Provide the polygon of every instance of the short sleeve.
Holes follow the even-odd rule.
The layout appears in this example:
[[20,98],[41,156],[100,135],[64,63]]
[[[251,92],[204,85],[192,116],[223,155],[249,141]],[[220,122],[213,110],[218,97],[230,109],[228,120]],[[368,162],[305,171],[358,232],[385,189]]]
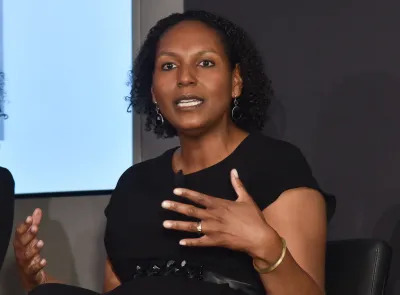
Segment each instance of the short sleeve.
[[[314,189],[320,192],[324,198],[327,206],[327,211],[328,221],[333,216],[336,206],[336,200],[334,196],[327,193],[322,190],[319,185],[313,174],[309,164],[300,149],[289,143],[277,140],[270,143],[268,151],[270,155],[265,157],[261,167],[256,176],[257,182],[254,189],[258,197],[256,201],[260,208],[265,208],[271,204],[284,192],[291,189],[303,187]],[[264,185],[268,182],[268,186]],[[261,173],[263,171],[266,173]]]
[[288,143],[283,143],[279,150],[277,160],[274,164],[274,169],[277,170],[273,173],[274,177],[273,194],[277,199],[284,191],[291,189],[305,187],[319,191],[324,198],[327,206],[328,221],[334,213],[336,205],[335,197],[323,191],[320,187],[312,172],[310,166],[300,149],[293,145]]
[[316,180],[313,175],[310,167],[307,161],[302,153],[298,148],[291,144],[287,144],[281,151],[279,159],[281,163],[277,163],[276,188],[277,191],[276,194],[278,196],[283,192],[290,189],[301,187],[306,187],[318,190],[320,190],[319,186]]

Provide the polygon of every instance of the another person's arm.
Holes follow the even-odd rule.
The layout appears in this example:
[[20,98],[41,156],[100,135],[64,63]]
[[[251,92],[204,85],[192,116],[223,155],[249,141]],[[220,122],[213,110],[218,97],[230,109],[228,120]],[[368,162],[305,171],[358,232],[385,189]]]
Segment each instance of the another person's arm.
[[105,266],[104,281],[103,288],[103,292],[106,293],[112,290],[121,285],[121,283],[117,276],[114,272],[112,268],[112,266],[110,260],[107,258]]
[[38,239],[37,236],[42,215],[42,211],[39,209],[35,209],[32,215],[27,217],[26,220],[17,227],[13,243],[15,255],[19,273],[24,289],[28,291],[41,284],[48,283],[61,283],[57,279],[53,278],[43,270],[47,263],[46,260],[41,257],[40,252],[44,245],[43,241]]
[[7,169],[0,167],[0,206],[1,210],[0,219],[0,269],[1,269],[5,255],[7,251],[10,240],[11,232],[12,232],[14,209],[14,182],[13,178],[11,174]]
[[[32,215],[27,217],[27,219],[17,227],[15,234],[13,245],[19,273],[23,286],[26,291],[29,291],[39,285],[47,283],[62,283],[62,282],[48,274],[44,269],[47,263],[47,262],[40,254],[40,252],[43,248],[44,242],[37,237],[42,216],[42,211],[36,208]],[[104,293],[108,292],[119,286],[121,283],[113,271],[109,259],[107,259],[105,266],[105,273],[103,289]]]

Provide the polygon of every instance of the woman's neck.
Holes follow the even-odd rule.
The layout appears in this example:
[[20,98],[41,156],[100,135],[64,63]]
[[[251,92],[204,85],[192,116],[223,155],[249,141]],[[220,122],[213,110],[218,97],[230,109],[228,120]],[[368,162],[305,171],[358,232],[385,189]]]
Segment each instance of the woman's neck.
[[248,133],[234,126],[223,130],[217,130],[213,132],[208,132],[199,136],[186,136],[181,133],[179,137],[181,146],[175,153],[173,157],[173,167],[174,171],[182,170],[184,174],[187,174],[195,172],[211,166],[221,161],[231,154],[246,137],[247,137]]

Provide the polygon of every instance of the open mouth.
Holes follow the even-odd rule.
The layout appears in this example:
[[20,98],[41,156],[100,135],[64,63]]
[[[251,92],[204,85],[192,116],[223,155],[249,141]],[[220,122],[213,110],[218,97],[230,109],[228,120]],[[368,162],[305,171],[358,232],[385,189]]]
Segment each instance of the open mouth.
[[204,103],[204,99],[200,97],[194,96],[183,96],[181,97],[175,101],[175,103],[177,107],[182,109],[189,108],[197,107]]

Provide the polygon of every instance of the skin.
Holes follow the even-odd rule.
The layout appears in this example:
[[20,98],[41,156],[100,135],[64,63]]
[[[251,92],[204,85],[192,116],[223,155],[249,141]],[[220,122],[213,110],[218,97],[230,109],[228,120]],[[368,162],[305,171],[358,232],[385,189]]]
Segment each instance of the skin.
[[31,216],[28,216],[25,221],[17,227],[13,244],[17,263],[19,267],[19,272],[24,288],[29,289],[38,283],[45,283],[45,275],[43,269],[47,261],[40,256],[40,252],[44,245],[44,241],[36,239],[42,215],[40,210],[36,209]]
[[[308,294],[323,294],[326,232],[325,202],[319,192],[308,188],[297,188],[283,192],[275,202],[266,208],[258,208],[240,180],[240,171],[231,170],[231,181],[238,197],[235,202],[181,188],[174,189],[174,194],[192,200],[202,208],[168,200],[164,201],[161,206],[166,210],[170,210],[202,220],[202,236],[195,239],[185,239],[178,242],[185,247],[219,246],[245,252],[252,257],[255,264],[261,268],[265,268],[276,262],[281,255],[282,249],[281,236],[287,241],[287,252],[282,262],[273,272],[259,275],[269,295]],[[240,65],[234,65],[233,70],[226,56],[222,42],[215,31],[202,23],[194,21],[184,21],[169,29],[160,40],[157,49],[152,88],[153,102],[157,103],[163,116],[176,128],[180,139],[181,148],[174,153],[172,165],[175,171],[181,170],[186,174],[201,170],[226,158],[246,137],[248,133],[238,128],[231,120],[230,105],[233,98],[240,95],[242,88],[242,79],[240,75]],[[35,248],[37,230],[32,232],[29,228],[39,228],[40,220],[36,209],[32,217],[32,222],[27,221],[18,227],[14,245],[17,260],[24,285],[27,290],[38,284],[55,281],[42,270],[40,250]],[[183,95],[193,95],[203,98],[204,102],[200,107],[183,110],[176,107],[175,100]],[[174,220],[167,220],[161,225],[168,229],[192,232],[197,232],[197,223]],[[107,259],[105,269],[104,292],[108,292],[121,284]],[[28,257],[22,254],[28,251],[32,252]]]

